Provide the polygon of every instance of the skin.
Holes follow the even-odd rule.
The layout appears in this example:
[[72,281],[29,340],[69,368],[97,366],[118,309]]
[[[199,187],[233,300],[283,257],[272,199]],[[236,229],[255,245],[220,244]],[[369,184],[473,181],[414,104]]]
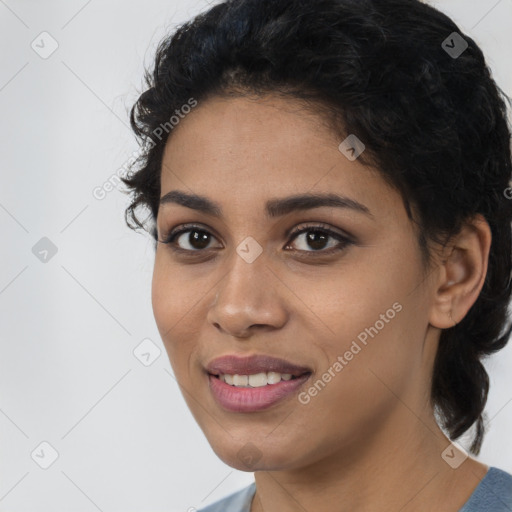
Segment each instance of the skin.
[[[414,225],[408,218],[399,193],[387,185],[376,170],[346,158],[337,148],[341,141],[316,114],[303,110],[299,101],[269,96],[263,98],[215,97],[201,103],[171,132],[162,161],[161,196],[172,190],[203,195],[222,206],[222,220],[179,204],[161,204],[157,218],[158,238],[163,241],[172,228],[192,222],[212,234],[207,250],[191,243],[187,232],[174,243],[195,253],[189,257],[175,253],[169,244],[157,244],[152,289],[152,302],[156,322],[174,372],[190,410],[217,455],[227,464],[242,471],[254,471],[257,489],[250,512],[330,511],[335,502],[337,511],[459,511],[489,468],[470,457],[454,470],[440,456],[451,443],[436,424],[429,398],[431,371],[441,330],[460,322],[476,299],[484,282],[491,239],[489,225],[478,216],[442,251],[437,252],[432,267],[424,268]],[[313,374],[303,390],[309,387],[350,348],[352,341],[397,302],[403,307],[306,406],[294,396],[261,412],[239,413],[225,411],[213,400],[204,366],[219,355],[269,354],[312,368]],[[265,201],[297,194],[334,192],[366,205],[372,216],[347,208],[326,207],[297,211],[275,218],[265,217]],[[320,224],[350,235],[355,242],[328,256],[321,253],[339,244],[335,238],[326,239],[324,245],[309,245],[306,232],[295,238],[286,236],[289,229]],[[235,249],[249,235],[264,249],[254,262],[248,264]],[[238,454],[250,441],[260,457],[249,469]]]

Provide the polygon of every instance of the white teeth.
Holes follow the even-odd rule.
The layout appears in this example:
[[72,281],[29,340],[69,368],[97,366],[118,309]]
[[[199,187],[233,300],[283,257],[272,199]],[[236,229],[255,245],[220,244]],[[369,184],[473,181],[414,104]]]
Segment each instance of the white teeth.
[[249,377],[246,375],[241,375],[235,374],[233,377],[233,384],[236,386],[246,386],[248,385]]
[[292,374],[283,374],[271,371],[266,373],[262,372],[257,374],[247,375],[242,375],[234,374],[236,375],[223,374],[219,375],[219,379],[230,385],[237,387],[262,387],[268,384],[276,384],[283,380],[287,381],[292,378]]
[[257,373],[259,374],[250,375],[248,379],[248,384],[252,387],[259,387],[267,385],[267,374],[265,373]]
[[267,377],[268,384],[275,384],[281,381],[281,374],[277,372],[268,372]]

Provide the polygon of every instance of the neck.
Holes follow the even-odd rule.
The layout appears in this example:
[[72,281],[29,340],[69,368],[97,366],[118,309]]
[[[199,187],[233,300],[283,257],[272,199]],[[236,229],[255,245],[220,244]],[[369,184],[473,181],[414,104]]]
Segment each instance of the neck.
[[432,411],[417,417],[405,404],[397,409],[395,416],[378,425],[373,433],[364,432],[360,439],[346,444],[343,448],[301,468],[279,471],[256,471],[255,476],[257,491],[252,503],[251,512],[332,511],[333,507],[340,512],[355,512],[372,510],[387,511],[415,512],[436,510],[450,512],[458,511],[467,500],[489,468],[469,457],[457,469],[453,469],[440,455],[451,443],[436,423]]

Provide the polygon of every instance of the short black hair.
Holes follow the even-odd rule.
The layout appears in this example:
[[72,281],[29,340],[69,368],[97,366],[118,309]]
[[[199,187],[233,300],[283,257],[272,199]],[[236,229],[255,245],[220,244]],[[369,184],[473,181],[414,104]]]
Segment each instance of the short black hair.
[[511,101],[494,81],[480,47],[445,14],[418,0],[227,0],[183,24],[159,43],[152,70],[144,72],[146,89],[131,108],[130,122],[140,144],[140,154],[124,181],[132,200],[125,212],[126,223],[134,229],[147,228],[136,212],[140,206],[148,208],[155,240],[163,149],[172,132],[168,118],[184,105],[218,96],[272,93],[301,100],[323,114],[341,138],[353,132],[367,146],[360,162],[376,166],[384,178],[399,191],[412,221],[410,204],[417,213],[422,253],[430,259],[428,241],[445,242],[475,215],[480,213],[490,225],[492,236],[487,275],[480,296],[462,321],[441,333],[431,384],[431,400],[439,419],[453,441],[475,426],[470,452],[479,453],[485,430],[484,413],[490,382],[481,359],[505,347],[512,329],[507,320],[511,288],[511,233],[512,201],[506,198],[511,176],[511,136],[505,101]]

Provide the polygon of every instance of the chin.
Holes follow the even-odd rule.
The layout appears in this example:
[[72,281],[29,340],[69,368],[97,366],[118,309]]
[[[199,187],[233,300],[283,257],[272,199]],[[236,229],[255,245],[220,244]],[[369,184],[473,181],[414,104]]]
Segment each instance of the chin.
[[225,464],[238,470],[246,472],[263,471],[275,471],[289,469],[293,462],[290,458],[290,454],[291,448],[279,450],[276,450],[276,446],[259,448],[250,441],[243,442],[232,440],[228,446],[217,446],[211,445],[213,450],[216,454]]

